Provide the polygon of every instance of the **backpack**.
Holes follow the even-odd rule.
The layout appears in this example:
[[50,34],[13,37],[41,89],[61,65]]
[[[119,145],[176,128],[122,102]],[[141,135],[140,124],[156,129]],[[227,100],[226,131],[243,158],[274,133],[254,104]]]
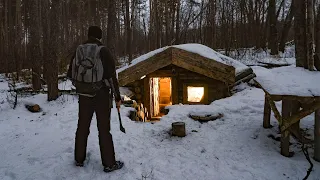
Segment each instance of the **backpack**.
[[79,45],[76,51],[76,54],[73,60],[72,65],[72,80],[78,94],[89,95],[93,95],[102,87],[103,83],[103,66],[100,55],[100,51],[103,46],[99,46],[96,44],[82,44],[84,45]]

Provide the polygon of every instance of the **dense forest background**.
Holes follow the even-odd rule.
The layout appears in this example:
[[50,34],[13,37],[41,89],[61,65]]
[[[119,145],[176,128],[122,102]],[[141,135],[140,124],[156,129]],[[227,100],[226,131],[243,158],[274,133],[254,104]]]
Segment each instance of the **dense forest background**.
[[[65,72],[68,63],[77,45],[87,39],[87,28],[91,25],[96,25],[102,27],[104,34],[102,41],[109,47],[118,59],[118,65],[124,62],[129,63],[136,57],[149,51],[168,45],[187,43],[200,43],[215,49],[223,49],[226,54],[235,49],[243,48],[270,49],[271,54],[275,55],[284,50],[286,42],[295,40],[297,57],[297,65],[313,70],[314,62],[317,66],[317,58],[314,54],[320,52],[319,38],[320,30],[319,0],[79,0],[75,1],[67,0],[0,0],[0,73],[11,72],[17,72],[18,77],[22,69],[32,69],[32,83],[34,89],[41,89],[41,79],[45,79],[49,89],[57,86],[58,74]],[[51,99],[55,99],[57,92],[52,90],[53,95]]]

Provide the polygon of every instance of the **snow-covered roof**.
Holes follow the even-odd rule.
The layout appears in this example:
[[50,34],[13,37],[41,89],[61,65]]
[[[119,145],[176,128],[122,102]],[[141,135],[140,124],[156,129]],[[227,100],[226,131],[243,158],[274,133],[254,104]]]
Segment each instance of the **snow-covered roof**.
[[137,64],[138,63],[150,58],[151,57],[157,54],[162,52],[171,47],[172,47],[184,50],[193,53],[197,54],[206,58],[211,59],[217,61],[226,65],[233,66],[235,69],[235,75],[237,75],[248,69],[249,69],[249,67],[238,61],[224,55],[215,51],[212,49],[204,45],[200,44],[180,44],[182,45],[177,45],[162,47],[164,48],[157,49],[141,56],[133,60],[131,64],[123,67],[117,70],[118,73],[124,70]]
[[254,79],[269,93],[273,95],[290,95],[307,97],[320,96],[320,72],[314,71],[309,71],[305,69],[292,66],[284,67],[272,69],[267,69],[260,67],[253,67],[254,72],[258,76]]

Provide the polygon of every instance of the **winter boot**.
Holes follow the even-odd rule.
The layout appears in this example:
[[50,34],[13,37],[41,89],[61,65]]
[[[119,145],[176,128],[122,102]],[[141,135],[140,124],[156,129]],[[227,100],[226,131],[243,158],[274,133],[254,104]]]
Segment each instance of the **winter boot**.
[[108,173],[122,168],[124,165],[124,163],[120,161],[116,161],[116,162],[113,166],[109,167],[104,167],[104,172]]
[[75,161],[75,165],[79,167],[83,167],[84,165],[84,163],[76,162]]

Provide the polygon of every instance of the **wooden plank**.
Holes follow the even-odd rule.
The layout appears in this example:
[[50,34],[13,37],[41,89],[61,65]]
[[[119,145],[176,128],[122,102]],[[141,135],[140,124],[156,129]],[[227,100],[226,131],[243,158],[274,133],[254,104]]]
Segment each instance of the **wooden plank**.
[[144,83],[144,103],[143,103],[149,113],[148,114],[148,119],[151,119],[151,112],[152,112],[150,108],[150,79],[147,75],[147,77],[143,79]]
[[158,70],[149,74],[150,77],[171,77],[173,75],[171,70]]
[[318,109],[317,111],[316,109],[315,116],[315,120],[314,137],[315,146],[314,149],[314,159],[319,162],[320,162],[320,109]]
[[[286,157],[288,157],[290,156],[289,147],[290,134],[288,130],[283,130],[285,131],[281,131],[281,154]],[[284,100],[282,103],[282,111],[283,123],[279,125],[281,125],[286,122],[286,118],[290,117],[291,109],[291,101],[289,100]]]
[[264,111],[263,126],[265,128],[271,128],[270,119],[271,113],[271,109],[268,98],[266,97],[268,96],[265,96],[265,100]]
[[269,94],[266,93],[266,96],[268,99],[269,104],[273,112],[276,119],[277,119],[280,125],[282,122],[282,117],[280,113],[275,104],[275,103]]
[[289,95],[274,94],[270,94],[259,82],[254,79],[253,79],[254,81],[257,85],[259,87],[266,93],[270,95],[274,101],[281,101],[285,99],[290,100],[295,100],[300,102],[313,101],[320,101],[320,97],[318,96],[305,96]]
[[235,68],[213,60],[206,58],[202,57],[202,56],[177,49],[173,49],[173,64],[175,65],[186,69],[206,76],[215,79],[232,84],[235,82]]
[[[204,61],[202,62],[206,65],[210,65],[208,66],[213,67],[222,72],[226,72],[230,73],[235,72],[235,68],[233,66],[227,65],[218,61],[204,57],[198,54],[190,52],[177,48],[173,48],[172,52],[173,56],[172,56],[173,58],[179,56],[187,58],[193,59],[193,61],[199,61],[197,62]],[[173,61],[175,60],[174,58]]]
[[168,65],[172,64],[171,58],[172,54],[172,48],[168,48],[168,49],[162,52],[151,57],[150,58],[135,65],[126,69],[118,74],[119,86],[124,86],[130,83],[140,79],[140,78]]
[[209,68],[204,68],[200,67],[192,62],[186,62],[185,59],[177,58],[176,61],[177,63],[174,62],[175,65],[179,65],[179,66],[194,72],[205,75],[208,77],[219,80],[226,83],[231,84],[235,83],[235,77],[230,75],[219,72],[217,71],[207,69]]
[[[296,136],[296,137],[301,139],[302,133],[301,135],[300,128],[300,121],[297,122],[293,124],[292,125],[289,130],[290,131],[292,135]],[[293,116],[293,115],[298,113],[300,109],[300,103],[298,101],[292,100],[291,111],[291,116]]]

